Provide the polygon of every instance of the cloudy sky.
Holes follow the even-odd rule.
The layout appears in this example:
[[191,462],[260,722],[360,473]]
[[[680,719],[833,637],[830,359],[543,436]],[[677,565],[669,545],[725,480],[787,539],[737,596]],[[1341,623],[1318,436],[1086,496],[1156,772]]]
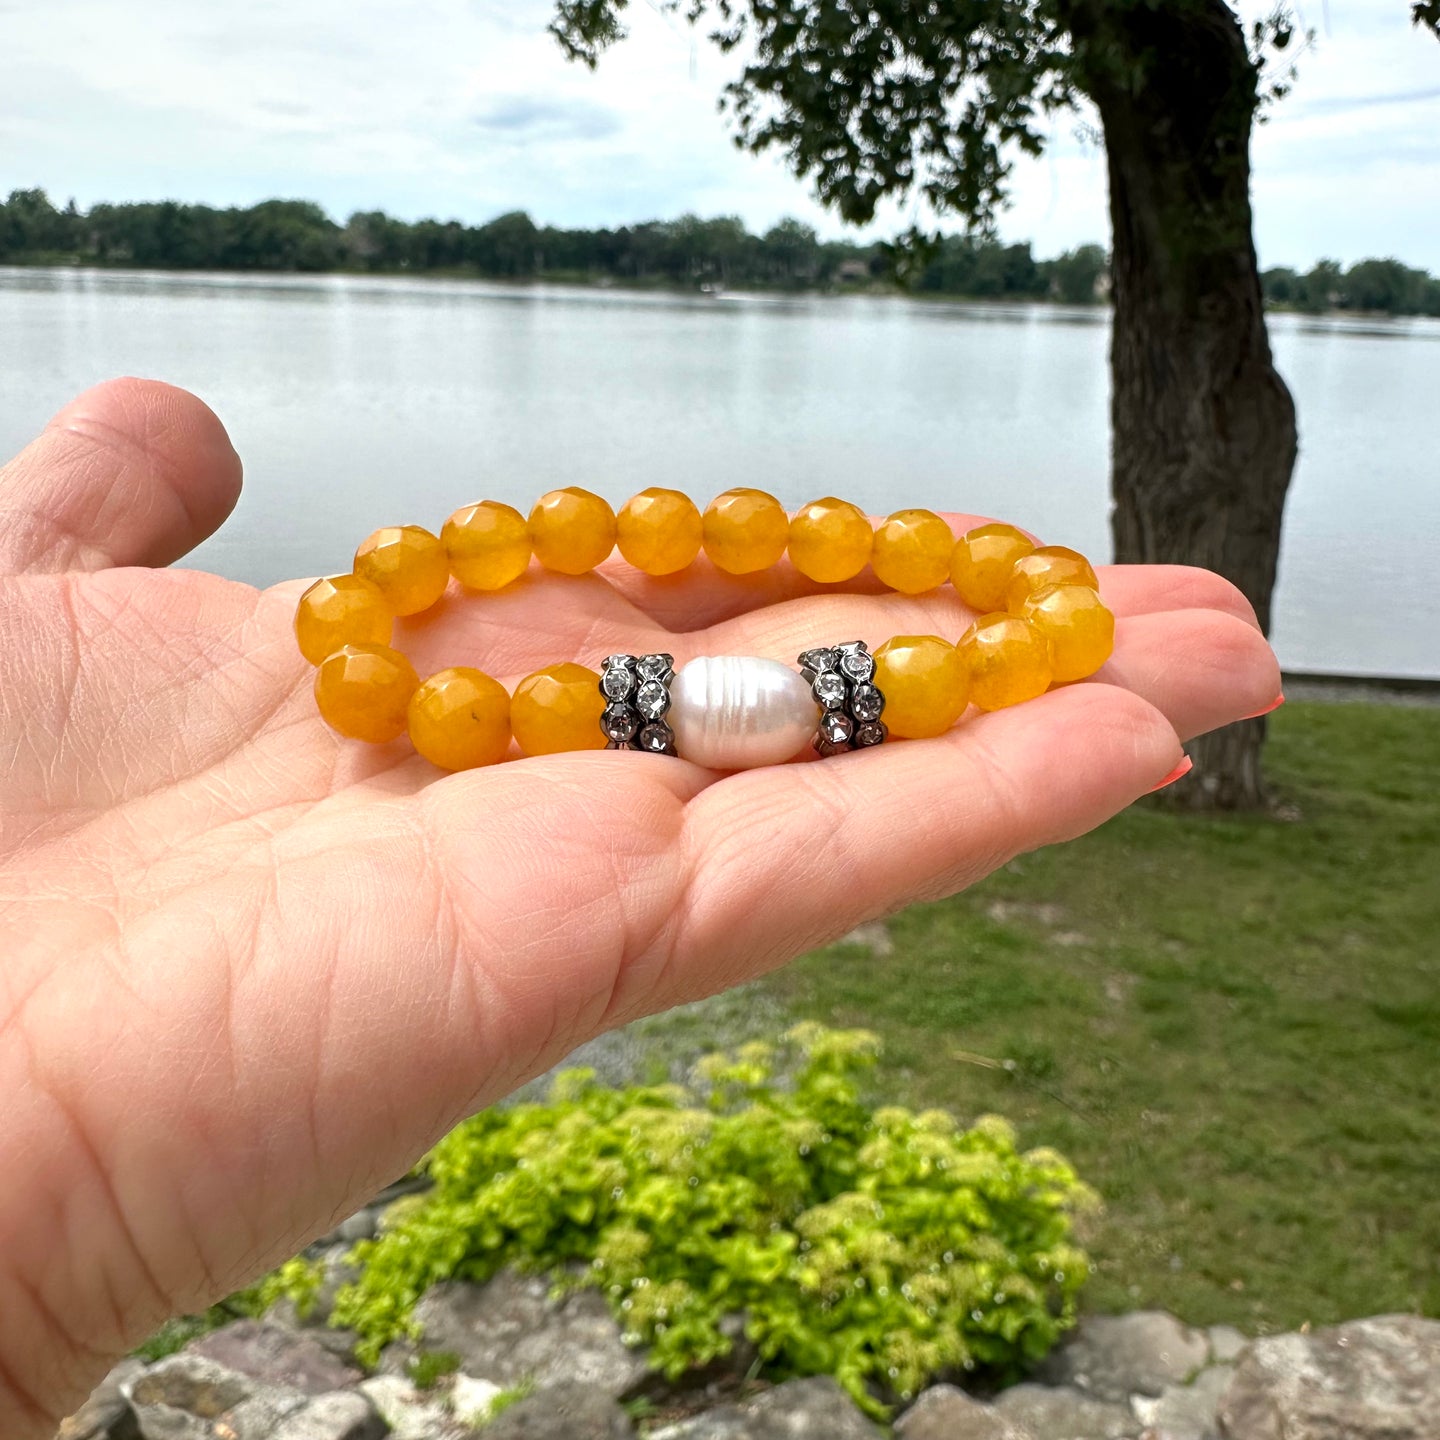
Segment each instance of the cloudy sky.
[[[754,229],[795,214],[833,235],[842,229],[776,161],[735,152],[714,101],[730,65],[650,0],[632,0],[630,38],[593,73],[567,63],[545,31],[551,0],[164,0],[0,0],[0,191],[34,184],[86,206],[96,201],[170,198],[230,205],[280,195],[316,199],[338,218],[360,208],[479,222],[507,209],[526,208],[543,224],[600,225],[693,213],[739,215]],[[1256,141],[1257,231],[1263,263],[1307,265],[1317,258],[1392,254],[1440,273],[1440,42],[1410,26],[1408,0],[1304,0],[1303,21],[1318,31],[1295,92],[1278,107]],[[1059,119],[1046,157],[1020,165],[1002,231],[1046,254],[1106,235],[1103,159],[1076,138],[1074,120]],[[876,228],[885,234],[917,215],[889,213]]]

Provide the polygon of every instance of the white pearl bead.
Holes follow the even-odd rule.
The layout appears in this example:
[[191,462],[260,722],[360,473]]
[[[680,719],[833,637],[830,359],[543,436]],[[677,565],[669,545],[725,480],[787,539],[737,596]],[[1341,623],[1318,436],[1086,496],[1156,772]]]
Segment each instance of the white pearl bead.
[[670,687],[672,706],[666,717],[674,731],[679,756],[710,768],[732,770],[777,764],[796,756],[816,734],[819,710],[809,685],[797,671],[776,660],[756,657],[721,656],[696,658],[681,667]]

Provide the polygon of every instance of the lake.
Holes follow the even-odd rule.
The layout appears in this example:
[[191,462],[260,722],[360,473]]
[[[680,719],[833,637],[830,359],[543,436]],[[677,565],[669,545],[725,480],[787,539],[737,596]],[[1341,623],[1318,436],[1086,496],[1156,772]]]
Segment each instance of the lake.
[[[881,514],[906,505],[958,509],[1006,518],[1099,558],[1107,555],[1108,314],[1099,310],[933,303],[886,297],[695,296],[547,286],[516,288],[460,281],[0,269],[0,453],[13,454],[73,392],[115,373],[150,374],[196,390],[222,416],[246,464],[246,491],[231,522],[189,561],[256,584],[348,568],[353,546],[378,524],[413,522],[436,528],[455,507],[478,498],[499,498],[525,510],[544,489],[579,483],[617,503],[652,483],[683,489],[701,502],[736,483],[772,490],[791,508],[833,492]],[[1273,640],[1288,669],[1440,678],[1440,322],[1274,317],[1276,356],[1300,406],[1301,459],[1289,501]]]

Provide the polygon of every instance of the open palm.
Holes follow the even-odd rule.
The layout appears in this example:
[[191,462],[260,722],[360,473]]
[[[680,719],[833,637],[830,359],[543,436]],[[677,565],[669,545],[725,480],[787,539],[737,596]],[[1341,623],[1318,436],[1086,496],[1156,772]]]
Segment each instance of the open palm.
[[[1009,711],[969,718],[944,738],[724,777],[672,758],[613,752],[565,753],[444,777],[400,742],[375,748],[337,740],[318,718],[290,626],[299,582],[263,592],[199,572],[162,569],[218,526],[238,494],[239,464],[216,418],[192,396],[156,383],[122,380],[86,393],[0,475],[0,740],[5,758],[0,853],[0,1414],[23,1416],[11,1440],[43,1436],[104,1367],[170,1313],[206,1304],[294,1251],[405,1168],[448,1128],[610,1026],[751,978],[885,910],[958,891],[1017,853],[1087,831],[1156,785],[1179,761],[1181,739],[1260,710],[1278,694],[1278,671],[1243,598],[1214,575],[1176,568],[1107,569],[1101,588],[1120,618],[1116,655],[1099,677]],[[957,636],[970,618],[954,595],[824,594],[787,568],[741,581],[699,562],[686,576],[656,582],[619,567],[577,579],[537,571],[495,597],[451,596],[397,639],[421,670],[474,663],[508,684],[544,664],[620,651],[793,656],[813,644],[918,632]],[[374,515],[358,529],[412,518]]]

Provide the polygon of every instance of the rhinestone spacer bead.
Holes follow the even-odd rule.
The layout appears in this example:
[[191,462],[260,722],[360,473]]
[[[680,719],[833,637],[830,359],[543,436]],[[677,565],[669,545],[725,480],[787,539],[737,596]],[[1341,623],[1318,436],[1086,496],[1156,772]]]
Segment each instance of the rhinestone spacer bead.
[[608,656],[603,663],[599,687],[608,702],[599,722],[609,748],[634,750],[671,755],[676,754],[673,729],[663,720],[671,705],[669,686],[674,677],[673,656],[664,652],[638,656],[619,654]]
[[880,718],[885,706],[884,695],[873,682],[876,670],[875,661],[863,641],[805,650],[797,659],[803,676],[811,685],[813,695],[821,710],[814,748],[822,757],[883,743],[889,733]]

